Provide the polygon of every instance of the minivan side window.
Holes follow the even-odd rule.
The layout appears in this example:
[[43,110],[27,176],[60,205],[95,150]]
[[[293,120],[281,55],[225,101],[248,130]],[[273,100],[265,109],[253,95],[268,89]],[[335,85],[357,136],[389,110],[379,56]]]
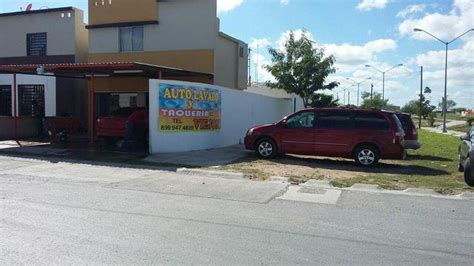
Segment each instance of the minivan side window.
[[382,114],[374,113],[357,113],[355,116],[355,128],[360,129],[390,129],[390,127],[389,123]]
[[321,112],[323,113],[318,113],[316,127],[320,129],[348,129],[353,128],[352,114],[348,112]]
[[288,119],[286,125],[287,128],[311,128],[314,126],[314,122],[315,116],[314,112],[305,112],[298,114]]

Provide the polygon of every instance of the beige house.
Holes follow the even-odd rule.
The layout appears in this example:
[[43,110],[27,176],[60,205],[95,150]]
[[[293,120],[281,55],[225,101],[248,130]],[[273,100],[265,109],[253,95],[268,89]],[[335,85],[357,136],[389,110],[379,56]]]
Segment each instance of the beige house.
[[[239,89],[246,89],[248,70],[248,46],[243,42],[220,32],[217,16],[217,0],[190,0],[168,1],[144,0],[137,1],[123,0],[89,0],[89,23],[87,27],[89,31],[89,51],[88,62],[92,63],[109,62],[139,62],[178,68],[198,72],[213,74],[215,80],[199,80],[203,82]],[[147,91],[148,88],[134,88],[140,91]],[[113,88],[97,88],[101,90],[116,90]],[[126,82],[121,82],[125,87],[129,87]]]

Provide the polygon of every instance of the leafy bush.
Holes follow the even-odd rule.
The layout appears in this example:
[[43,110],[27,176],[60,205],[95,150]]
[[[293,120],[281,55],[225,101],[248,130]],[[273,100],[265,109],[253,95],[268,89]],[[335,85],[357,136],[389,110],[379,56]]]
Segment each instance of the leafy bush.
[[435,122],[436,115],[437,114],[432,112],[427,115],[428,116],[427,119],[430,127],[433,127]]
[[474,122],[474,117],[469,117],[467,120],[467,122],[469,126],[473,126]]

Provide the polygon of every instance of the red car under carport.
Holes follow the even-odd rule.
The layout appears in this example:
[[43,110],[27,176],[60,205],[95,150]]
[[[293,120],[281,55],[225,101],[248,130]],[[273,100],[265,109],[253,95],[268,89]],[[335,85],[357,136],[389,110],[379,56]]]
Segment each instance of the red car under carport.
[[110,116],[100,117],[97,121],[97,137],[105,138],[109,140],[113,139],[124,138],[127,134],[127,123],[132,121],[135,125],[135,138],[138,140],[142,140],[146,141],[146,136],[148,132],[148,110],[143,108],[120,108],[112,113]]

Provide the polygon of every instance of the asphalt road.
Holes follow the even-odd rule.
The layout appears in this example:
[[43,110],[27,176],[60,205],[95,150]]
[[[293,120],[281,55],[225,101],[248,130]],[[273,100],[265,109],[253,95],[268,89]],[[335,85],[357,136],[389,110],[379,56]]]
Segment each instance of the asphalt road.
[[0,264],[221,264],[363,264],[472,265],[474,258],[474,201],[342,191],[334,205],[277,199],[287,192],[287,185],[281,183],[192,176],[168,172],[30,160],[15,160],[0,156]]

